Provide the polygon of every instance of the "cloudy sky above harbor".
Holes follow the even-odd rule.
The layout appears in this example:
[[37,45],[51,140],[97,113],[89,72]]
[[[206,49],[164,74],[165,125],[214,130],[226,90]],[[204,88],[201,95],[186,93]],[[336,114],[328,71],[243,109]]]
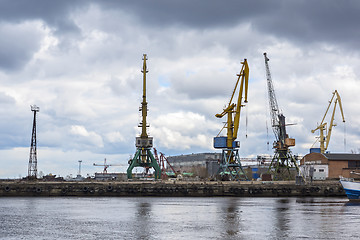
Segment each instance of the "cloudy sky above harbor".
[[0,178],[25,177],[27,173],[33,116],[30,110],[32,104],[39,106],[37,133],[38,147],[38,171],[64,176],[77,173],[78,160],[83,160],[82,171],[84,175],[102,171],[101,167],[93,167],[93,163],[102,163],[105,157],[110,164],[124,165],[111,167],[109,171],[126,171],[128,158],[135,153],[135,138],[140,132],[139,124],[142,83],[142,54],[148,54],[148,84],[147,89],[149,134],[154,137],[155,148],[167,156],[205,152],[220,152],[212,148],[212,140],[222,127],[224,119],[216,119],[215,114],[220,113],[230,97],[243,59],[247,59],[250,67],[249,102],[242,111],[239,135],[241,157],[255,157],[261,154],[272,154],[273,150],[266,144],[275,140],[271,129],[263,53],[267,52],[278,103],[288,122],[297,124],[287,128],[289,135],[296,139],[296,146],[292,148],[293,154],[305,155],[318,135],[311,133],[323,116],[335,88],[341,95],[346,122],[344,126],[338,108],[335,117],[337,125],[334,129],[328,150],[332,152],[360,152],[359,76],[360,72],[360,31],[358,27],[360,6],[359,1],[269,1],[265,0],[239,1],[185,1],[141,0],[137,1],[55,0],[0,0],[0,163]]

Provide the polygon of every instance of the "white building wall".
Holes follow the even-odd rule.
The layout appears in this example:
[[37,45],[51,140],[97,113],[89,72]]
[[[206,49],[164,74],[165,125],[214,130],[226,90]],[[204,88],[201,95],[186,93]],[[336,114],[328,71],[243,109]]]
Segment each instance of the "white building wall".
[[328,176],[328,165],[314,165],[314,169],[313,178],[315,180],[325,180]]
[[311,179],[311,176],[313,180],[326,180],[324,179],[328,178],[328,165],[326,164],[320,164],[316,162],[306,162],[306,164],[300,166],[300,170],[304,177],[308,179]]

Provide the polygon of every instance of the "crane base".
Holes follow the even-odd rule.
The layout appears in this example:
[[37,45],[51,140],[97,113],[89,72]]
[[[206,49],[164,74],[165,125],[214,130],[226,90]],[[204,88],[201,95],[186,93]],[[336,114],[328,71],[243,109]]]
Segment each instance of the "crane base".
[[299,173],[299,169],[297,165],[296,160],[289,149],[285,150],[276,150],[273,158],[270,164],[268,172],[269,173],[273,176],[273,180],[279,181],[284,180],[291,180],[295,178],[295,175],[290,172],[290,168],[295,168],[297,172],[298,173]]
[[160,179],[161,175],[161,170],[151,151],[151,148],[138,148],[132,160],[130,160],[129,166],[127,170],[127,175],[128,179],[132,179],[132,172],[133,168],[138,167],[150,168],[154,168],[155,173],[154,174],[155,179]]
[[248,179],[242,167],[239,156],[238,149],[223,149],[222,154],[222,158],[220,163],[220,167],[218,173],[218,177],[222,180],[238,181],[241,180],[248,180]]

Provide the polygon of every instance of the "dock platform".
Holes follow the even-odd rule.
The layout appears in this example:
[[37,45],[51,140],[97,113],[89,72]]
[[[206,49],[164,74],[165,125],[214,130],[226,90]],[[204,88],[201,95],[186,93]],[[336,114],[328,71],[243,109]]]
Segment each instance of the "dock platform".
[[169,180],[167,181],[126,181],[122,182],[116,181],[98,182],[94,181],[74,182],[53,182],[31,181],[0,181],[0,197],[52,197],[63,196],[86,197],[104,196],[115,197],[135,196],[138,197],[157,196],[166,197],[222,197],[226,196],[247,197],[337,197],[347,196],[339,181],[317,181],[302,185],[296,185],[294,181],[273,181],[269,182],[257,181],[228,181],[224,182],[216,181],[187,181]]

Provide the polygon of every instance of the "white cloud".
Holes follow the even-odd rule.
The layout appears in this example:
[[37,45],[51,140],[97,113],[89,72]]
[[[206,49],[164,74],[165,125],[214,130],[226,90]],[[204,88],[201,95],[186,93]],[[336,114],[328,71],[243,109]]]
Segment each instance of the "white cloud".
[[92,144],[95,146],[99,147],[103,147],[103,141],[101,136],[96,133],[92,131],[88,132],[84,126],[74,125],[72,127],[71,125],[70,133],[74,135],[76,140],[76,137],[81,137],[79,138],[83,141],[88,141],[88,143]]
[[154,141],[160,147],[177,150],[189,150],[193,148],[199,148],[209,150],[211,149],[212,141],[212,135],[209,134],[214,131],[215,124],[210,121],[206,120],[205,117],[199,114],[191,112],[175,112],[157,116],[157,118],[153,120],[153,125],[151,129],[151,132],[154,137]]

